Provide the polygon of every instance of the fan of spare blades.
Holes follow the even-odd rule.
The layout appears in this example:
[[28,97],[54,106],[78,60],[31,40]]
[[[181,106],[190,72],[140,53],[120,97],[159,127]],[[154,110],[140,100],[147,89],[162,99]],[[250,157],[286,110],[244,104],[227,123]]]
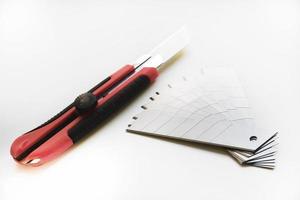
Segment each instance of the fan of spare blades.
[[224,147],[232,157],[236,159],[240,164],[272,169],[275,167],[275,159],[277,148],[277,143],[278,135],[276,132],[262,129],[256,126],[255,119],[243,89],[236,76],[233,69],[229,68],[218,67],[208,68],[199,69],[199,74],[182,76],[177,79],[171,80],[156,89],[148,102],[141,106],[141,111],[134,116],[132,121],[128,126],[127,131],[134,133],[159,136],[194,142],[202,143]]

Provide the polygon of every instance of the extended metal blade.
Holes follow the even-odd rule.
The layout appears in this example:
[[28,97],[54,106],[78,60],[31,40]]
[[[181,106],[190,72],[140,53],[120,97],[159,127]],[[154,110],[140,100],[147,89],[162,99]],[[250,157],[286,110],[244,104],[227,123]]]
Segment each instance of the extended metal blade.
[[141,66],[142,65],[150,67],[157,67],[157,68],[166,62],[184,48],[189,42],[189,37],[187,31],[185,27],[182,27],[157,46],[148,54],[144,55],[140,58],[138,59],[136,63],[137,63],[136,68]]

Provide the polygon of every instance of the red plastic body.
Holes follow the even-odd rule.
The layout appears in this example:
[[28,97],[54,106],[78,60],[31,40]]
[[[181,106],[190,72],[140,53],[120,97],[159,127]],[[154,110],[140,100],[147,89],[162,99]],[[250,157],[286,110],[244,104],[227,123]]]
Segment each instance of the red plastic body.
[[[17,162],[24,164],[29,164],[32,166],[38,166],[43,164],[55,158],[64,152],[68,149],[74,144],[68,135],[68,131],[78,123],[82,119],[81,115],[74,120],[37,148],[31,152],[28,156],[22,160]],[[68,110],[68,111],[52,122],[38,129],[31,132],[25,134],[17,138],[14,142],[11,147],[11,155],[15,158],[43,137],[62,123],[71,115],[76,111],[75,106]],[[158,77],[158,72],[156,68],[147,67],[142,69],[138,72],[133,75],[114,89],[104,97],[98,100],[97,108],[107,101],[138,77],[142,75],[147,76],[152,82]],[[136,70],[132,65],[126,65],[116,72],[110,76],[110,80],[98,88],[93,92],[94,95],[98,95],[104,92],[109,88],[123,80]],[[29,162],[35,160],[39,162]]]

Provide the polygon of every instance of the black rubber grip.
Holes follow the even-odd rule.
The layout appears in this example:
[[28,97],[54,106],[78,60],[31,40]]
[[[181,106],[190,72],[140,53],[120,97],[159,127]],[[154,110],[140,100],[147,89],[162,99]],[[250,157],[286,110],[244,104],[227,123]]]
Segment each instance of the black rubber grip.
[[[49,120],[37,127],[30,131],[26,133],[25,134],[29,133],[38,129],[49,124],[60,117],[64,114],[74,106],[74,103],[72,103],[66,107],[61,111],[53,117],[49,119]],[[103,85],[111,79],[111,77],[108,77],[106,78],[91,89],[88,91],[92,93],[93,92],[97,89]],[[74,118],[72,115],[72,120],[74,120]],[[68,122],[71,119],[67,119]],[[100,94],[99,96],[103,95],[104,94]],[[57,133],[59,131],[58,129]]]
[[70,129],[68,133],[74,144],[82,138],[87,135],[92,131],[102,122],[110,117],[114,113],[127,105],[133,98],[139,94],[150,85],[150,80],[147,76],[143,75],[138,77],[120,91],[96,110],[87,116],[83,118],[80,122]]

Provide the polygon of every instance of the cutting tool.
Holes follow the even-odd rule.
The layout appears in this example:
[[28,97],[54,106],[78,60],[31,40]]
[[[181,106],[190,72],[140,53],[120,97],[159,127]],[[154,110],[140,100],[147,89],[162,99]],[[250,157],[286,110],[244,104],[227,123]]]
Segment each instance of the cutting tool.
[[186,46],[189,40],[186,29],[183,27],[169,37],[149,53],[142,56],[133,64],[127,64],[92,88],[87,92],[79,96],[68,106],[55,116],[43,124],[17,138],[13,143],[11,147],[11,156],[19,163],[31,166],[39,166],[55,158],[63,153],[84,137],[93,131],[101,123],[107,120],[111,115],[125,106],[136,96],[149,86],[158,76],[160,67],[167,61],[175,55]]

